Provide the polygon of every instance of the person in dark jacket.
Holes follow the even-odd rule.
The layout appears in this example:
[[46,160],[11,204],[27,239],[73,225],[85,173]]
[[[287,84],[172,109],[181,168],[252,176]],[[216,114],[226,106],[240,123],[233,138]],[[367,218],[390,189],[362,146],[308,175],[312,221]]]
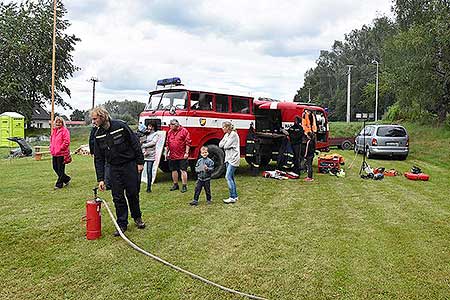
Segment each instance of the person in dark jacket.
[[[95,140],[95,136],[98,129],[98,127],[93,124],[92,123],[92,127],[89,138],[89,146],[90,154],[93,155],[94,155]],[[106,190],[111,190],[110,175],[110,168],[109,163],[105,161],[105,180]]]
[[315,152],[315,139],[314,134],[313,132],[309,132],[306,134],[307,140],[305,148],[305,152],[304,156],[306,161],[307,175],[307,176],[304,181],[313,181],[313,174],[312,163],[314,158]]
[[294,123],[287,131],[294,155],[293,162],[293,171],[298,174],[300,173],[301,159],[301,155],[302,139],[304,135],[304,131],[302,126],[301,123],[301,118],[298,116],[296,116],[294,122]]
[[[143,170],[144,160],[140,144],[135,134],[125,122],[111,119],[108,112],[103,107],[95,107],[91,113],[92,121],[98,128],[95,134],[94,153],[95,168],[96,172],[99,189],[105,191],[105,162],[110,163],[110,170],[112,195],[116,211],[117,222],[122,232],[127,231],[128,219],[128,209],[127,200],[130,207],[130,213],[135,222],[136,226],[140,229],[146,228],[142,218],[139,201],[139,195],[140,173]],[[114,236],[120,236],[119,231],[115,231]]]
[[195,170],[197,174],[197,181],[194,196],[194,200],[188,204],[195,206],[198,205],[199,196],[203,187],[204,187],[206,195],[207,204],[211,204],[211,193],[210,189],[211,173],[214,168],[214,163],[208,156],[208,147],[204,146],[200,148],[201,156],[198,160],[196,164]]

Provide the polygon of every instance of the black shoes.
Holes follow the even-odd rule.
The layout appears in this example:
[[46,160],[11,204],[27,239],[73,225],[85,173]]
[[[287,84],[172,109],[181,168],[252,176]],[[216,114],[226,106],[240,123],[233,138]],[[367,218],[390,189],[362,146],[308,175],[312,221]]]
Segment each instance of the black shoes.
[[[138,229],[143,229],[147,226],[146,225],[143,221],[142,218],[136,218],[134,221]],[[123,234],[126,230],[127,232],[127,226],[119,226]],[[120,236],[120,232],[117,230],[113,233],[114,237],[116,237]]]
[[[116,237],[120,236],[120,233],[117,229],[113,234],[114,237]],[[120,227],[120,229],[122,232],[123,234],[127,229],[126,225],[125,227]]]
[[147,226],[146,225],[143,221],[142,218],[136,218],[134,221],[138,229],[143,229]]
[[[179,190],[179,186],[178,184],[174,184],[170,189],[170,191],[172,191]],[[181,192],[183,193],[187,191],[187,187],[186,185],[182,185]]]
[[189,202],[189,205],[193,206],[197,206],[198,205],[198,201],[192,200],[194,201]]

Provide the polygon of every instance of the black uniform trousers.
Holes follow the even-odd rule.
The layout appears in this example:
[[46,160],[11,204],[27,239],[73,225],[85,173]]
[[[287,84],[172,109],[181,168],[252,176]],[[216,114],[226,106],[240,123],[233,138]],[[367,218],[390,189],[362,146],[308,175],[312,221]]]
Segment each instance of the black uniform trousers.
[[204,187],[206,195],[206,199],[209,203],[211,200],[211,195],[210,184],[210,180],[201,181],[203,180],[197,180],[197,181],[194,194],[194,201],[197,202],[198,202],[199,198],[199,196],[203,187]]
[[313,163],[314,155],[310,155],[312,156],[307,156],[306,159],[307,177],[309,178],[312,178],[313,174],[312,163]]
[[[141,213],[139,201],[139,193],[140,177],[138,173],[136,161],[132,161],[118,165],[110,165],[110,175],[112,195],[115,206],[118,226],[125,227],[128,225],[128,204],[130,209],[131,217],[134,219],[141,217]],[[127,206],[127,199],[129,201]]]
[[298,174],[300,174],[301,168],[301,150],[302,144],[300,143],[298,144],[292,144],[292,147],[294,155],[293,161],[294,163],[293,167],[293,171]]
[[65,171],[64,156],[53,156],[52,159],[52,163],[53,169],[57,175],[58,177],[55,187],[62,188],[64,183],[67,184],[70,180],[71,179],[67,174],[66,176]]

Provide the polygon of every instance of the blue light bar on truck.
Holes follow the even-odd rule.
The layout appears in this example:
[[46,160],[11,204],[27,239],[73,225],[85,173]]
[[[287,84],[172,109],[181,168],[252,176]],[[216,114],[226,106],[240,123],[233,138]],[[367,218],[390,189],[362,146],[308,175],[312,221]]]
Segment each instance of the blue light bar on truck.
[[157,83],[158,86],[175,85],[180,85],[181,83],[181,79],[178,77],[172,77],[174,78],[169,78],[158,80]]

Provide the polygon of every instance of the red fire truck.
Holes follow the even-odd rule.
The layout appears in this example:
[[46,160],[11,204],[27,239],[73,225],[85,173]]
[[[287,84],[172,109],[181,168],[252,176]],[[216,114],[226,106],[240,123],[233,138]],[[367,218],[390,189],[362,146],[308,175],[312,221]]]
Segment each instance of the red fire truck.
[[[148,103],[140,116],[139,122],[146,125],[152,120],[156,125],[158,130],[169,131],[169,123],[171,119],[177,119],[181,125],[187,129],[190,133],[192,141],[189,156],[191,168],[199,156],[200,148],[204,145],[208,146],[210,157],[215,161],[215,169],[212,175],[213,179],[219,177],[224,173],[224,153],[218,146],[219,142],[223,136],[222,125],[223,121],[231,121],[240,137],[241,155],[245,157],[248,130],[252,127],[261,144],[258,148],[260,159],[258,165],[264,169],[271,160],[276,160],[281,141],[285,135],[280,131],[293,125],[296,116],[302,116],[304,109],[310,110],[316,118],[317,128],[317,141],[316,146],[317,150],[327,151],[329,146],[328,139],[328,129],[327,112],[320,106],[305,103],[283,102],[267,98],[254,99],[254,97],[187,89],[177,77],[158,81],[156,89],[150,92],[150,97]],[[160,167],[163,171],[168,171],[168,166],[165,160],[161,158]],[[246,157],[247,162],[252,163],[252,158]]]

